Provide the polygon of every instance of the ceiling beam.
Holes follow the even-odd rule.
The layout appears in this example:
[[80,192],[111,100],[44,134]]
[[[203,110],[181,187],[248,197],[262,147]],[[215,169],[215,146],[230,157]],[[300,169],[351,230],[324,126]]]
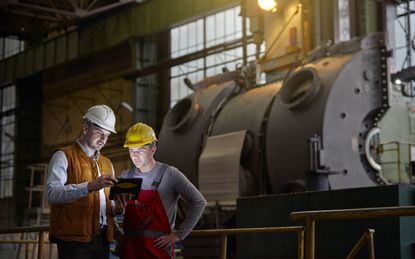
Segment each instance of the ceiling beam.
[[88,5],[87,10],[89,11],[98,1],[99,0],[94,0],[93,2]]
[[18,2],[10,2],[9,5],[13,5],[13,6],[29,8],[35,10],[39,10],[53,13],[66,15],[70,16],[77,17],[76,13],[62,10],[60,9],[45,7],[39,5],[35,5]]
[[130,4],[137,3],[139,3],[135,0],[123,0],[119,2],[107,5],[104,6],[85,13],[85,15],[81,15],[82,18],[89,17],[87,16],[95,15],[99,13],[107,11],[111,9],[116,8]]
[[73,0],[67,0],[70,4],[74,10],[78,9],[78,5],[76,1],[75,3]]
[[52,21],[53,22],[60,22],[60,19],[54,17],[41,15],[35,14],[28,12],[23,11],[11,10],[11,13],[17,14],[30,17],[39,19],[44,20]]

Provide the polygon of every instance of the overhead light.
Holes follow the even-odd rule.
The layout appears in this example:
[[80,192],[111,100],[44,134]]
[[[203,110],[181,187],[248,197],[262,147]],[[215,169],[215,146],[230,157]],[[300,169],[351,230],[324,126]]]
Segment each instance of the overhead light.
[[402,82],[400,79],[396,79],[395,82],[395,84],[399,85],[403,83]]
[[262,9],[266,11],[275,13],[277,10],[277,4],[275,0],[258,0],[258,6]]
[[134,110],[132,106],[128,103],[125,101],[121,101],[119,105],[119,108],[124,108],[130,112],[132,113]]

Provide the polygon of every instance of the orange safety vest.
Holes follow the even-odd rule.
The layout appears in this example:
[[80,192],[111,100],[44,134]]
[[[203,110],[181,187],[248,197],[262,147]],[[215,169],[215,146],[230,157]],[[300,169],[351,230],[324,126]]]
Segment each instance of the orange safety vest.
[[[50,219],[49,238],[51,242],[56,241],[56,238],[66,241],[75,241],[86,242],[90,241],[93,235],[99,235],[99,223],[100,206],[99,191],[94,191],[72,203],[52,205],[51,210]],[[91,158],[87,156],[78,143],[72,145],[61,149],[64,153],[68,161],[68,166],[67,173],[68,177],[65,185],[72,184],[77,184],[94,180],[98,177],[98,169],[95,162]],[[105,188],[107,214],[107,230],[106,237],[109,242],[113,242],[113,234],[114,230],[111,203],[109,199],[109,188]],[[100,171],[102,175],[111,175],[113,174],[111,161],[102,155],[99,155],[98,160]]]

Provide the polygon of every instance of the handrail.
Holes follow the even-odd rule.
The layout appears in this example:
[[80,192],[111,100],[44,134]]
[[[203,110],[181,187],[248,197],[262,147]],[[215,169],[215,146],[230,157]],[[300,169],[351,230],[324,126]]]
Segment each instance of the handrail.
[[0,234],[4,234],[21,233],[40,232],[48,232],[49,228],[49,226],[45,225],[41,226],[23,227],[8,228],[6,229],[0,229]]
[[306,211],[292,212],[289,217],[293,220],[306,220],[306,237],[305,241],[306,251],[306,259],[315,259],[315,222],[318,220],[332,220],[355,219],[390,217],[415,216],[415,206],[396,206],[394,207],[382,207],[368,208],[346,209],[325,210],[311,211]]
[[[298,249],[297,254],[299,259],[304,259],[304,226],[287,226],[285,227],[269,227],[247,228],[221,229],[193,230],[188,236],[222,236],[221,251],[221,258],[224,259],[226,258],[227,246],[227,236],[230,235],[242,234],[261,233],[274,233],[278,232],[282,233],[291,232],[298,232]],[[45,243],[44,238],[44,232],[48,232],[49,226],[37,226],[35,227],[20,227],[5,229],[0,229],[0,234],[22,233],[33,232],[39,232],[39,236],[38,241],[28,240],[0,240],[0,243],[38,243],[38,258],[43,258],[43,244]]]
[[221,250],[221,254],[220,259],[226,259],[227,249],[227,236],[230,235],[240,234],[255,233],[273,233],[280,232],[278,233],[294,232],[298,232],[298,244],[297,257],[300,259],[304,258],[304,226],[288,226],[284,227],[269,227],[247,228],[221,229],[196,230],[193,230],[188,236],[222,236]]
[[308,211],[304,211],[292,212],[289,217],[294,220],[310,219],[317,220],[325,220],[348,219],[375,218],[380,217],[390,217],[411,216],[415,216],[415,206],[396,206],[392,207],[382,207],[366,208],[344,209],[324,210]]
[[0,234],[24,233],[34,232],[38,232],[38,238],[37,242],[33,241],[25,240],[20,240],[16,241],[10,240],[5,240],[0,243],[37,243],[38,247],[37,251],[38,253],[37,257],[38,259],[43,258],[43,250],[44,252],[43,246],[45,243],[44,236],[45,232],[48,232],[49,228],[49,226],[36,226],[32,227],[19,227],[4,229],[0,229]]
[[374,244],[373,235],[375,231],[374,229],[368,229],[362,236],[356,244],[352,249],[352,251],[347,255],[346,259],[350,259],[354,258],[363,246],[364,245],[366,240],[368,240],[368,244],[369,256],[370,259],[374,259],[375,257],[374,248]]
[[398,144],[411,145],[415,145],[415,142],[409,141],[386,141],[388,142],[383,142],[379,143],[380,145],[391,144]]
[[[400,183],[402,182],[401,171],[401,164],[406,161],[401,160],[404,158],[401,155],[402,151],[401,150],[401,146],[406,145],[408,148],[407,152],[408,156],[407,161],[408,163],[412,160],[411,155],[411,151],[412,147],[415,147],[415,142],[407,141],[389,141],[387,142],[379,143],[378,148],[378,152],[381,153],[392,152],[396,152],[396,161],[393,160],[385,162],[381,162],[382,165],[389,164],[396,164],[397,166],[398,178],[398,182]],[[411,172],[408,172],[408,179],[411,184],[413,181]],[[395,148],[385,148],[385,146],[389,146],[390,145],[394,145],[397,147]]]

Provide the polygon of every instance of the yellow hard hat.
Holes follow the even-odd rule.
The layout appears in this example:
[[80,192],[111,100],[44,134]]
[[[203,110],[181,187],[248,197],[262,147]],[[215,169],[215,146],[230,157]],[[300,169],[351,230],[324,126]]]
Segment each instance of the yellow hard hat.
[[157,139],[154,130],[149,126],[143,123],[137,123],[128,129],[128,130],[126,134],[126,141],[125,139],[124,147],[128,148],[129,147],[140,147],[151,143],[158,140]]

